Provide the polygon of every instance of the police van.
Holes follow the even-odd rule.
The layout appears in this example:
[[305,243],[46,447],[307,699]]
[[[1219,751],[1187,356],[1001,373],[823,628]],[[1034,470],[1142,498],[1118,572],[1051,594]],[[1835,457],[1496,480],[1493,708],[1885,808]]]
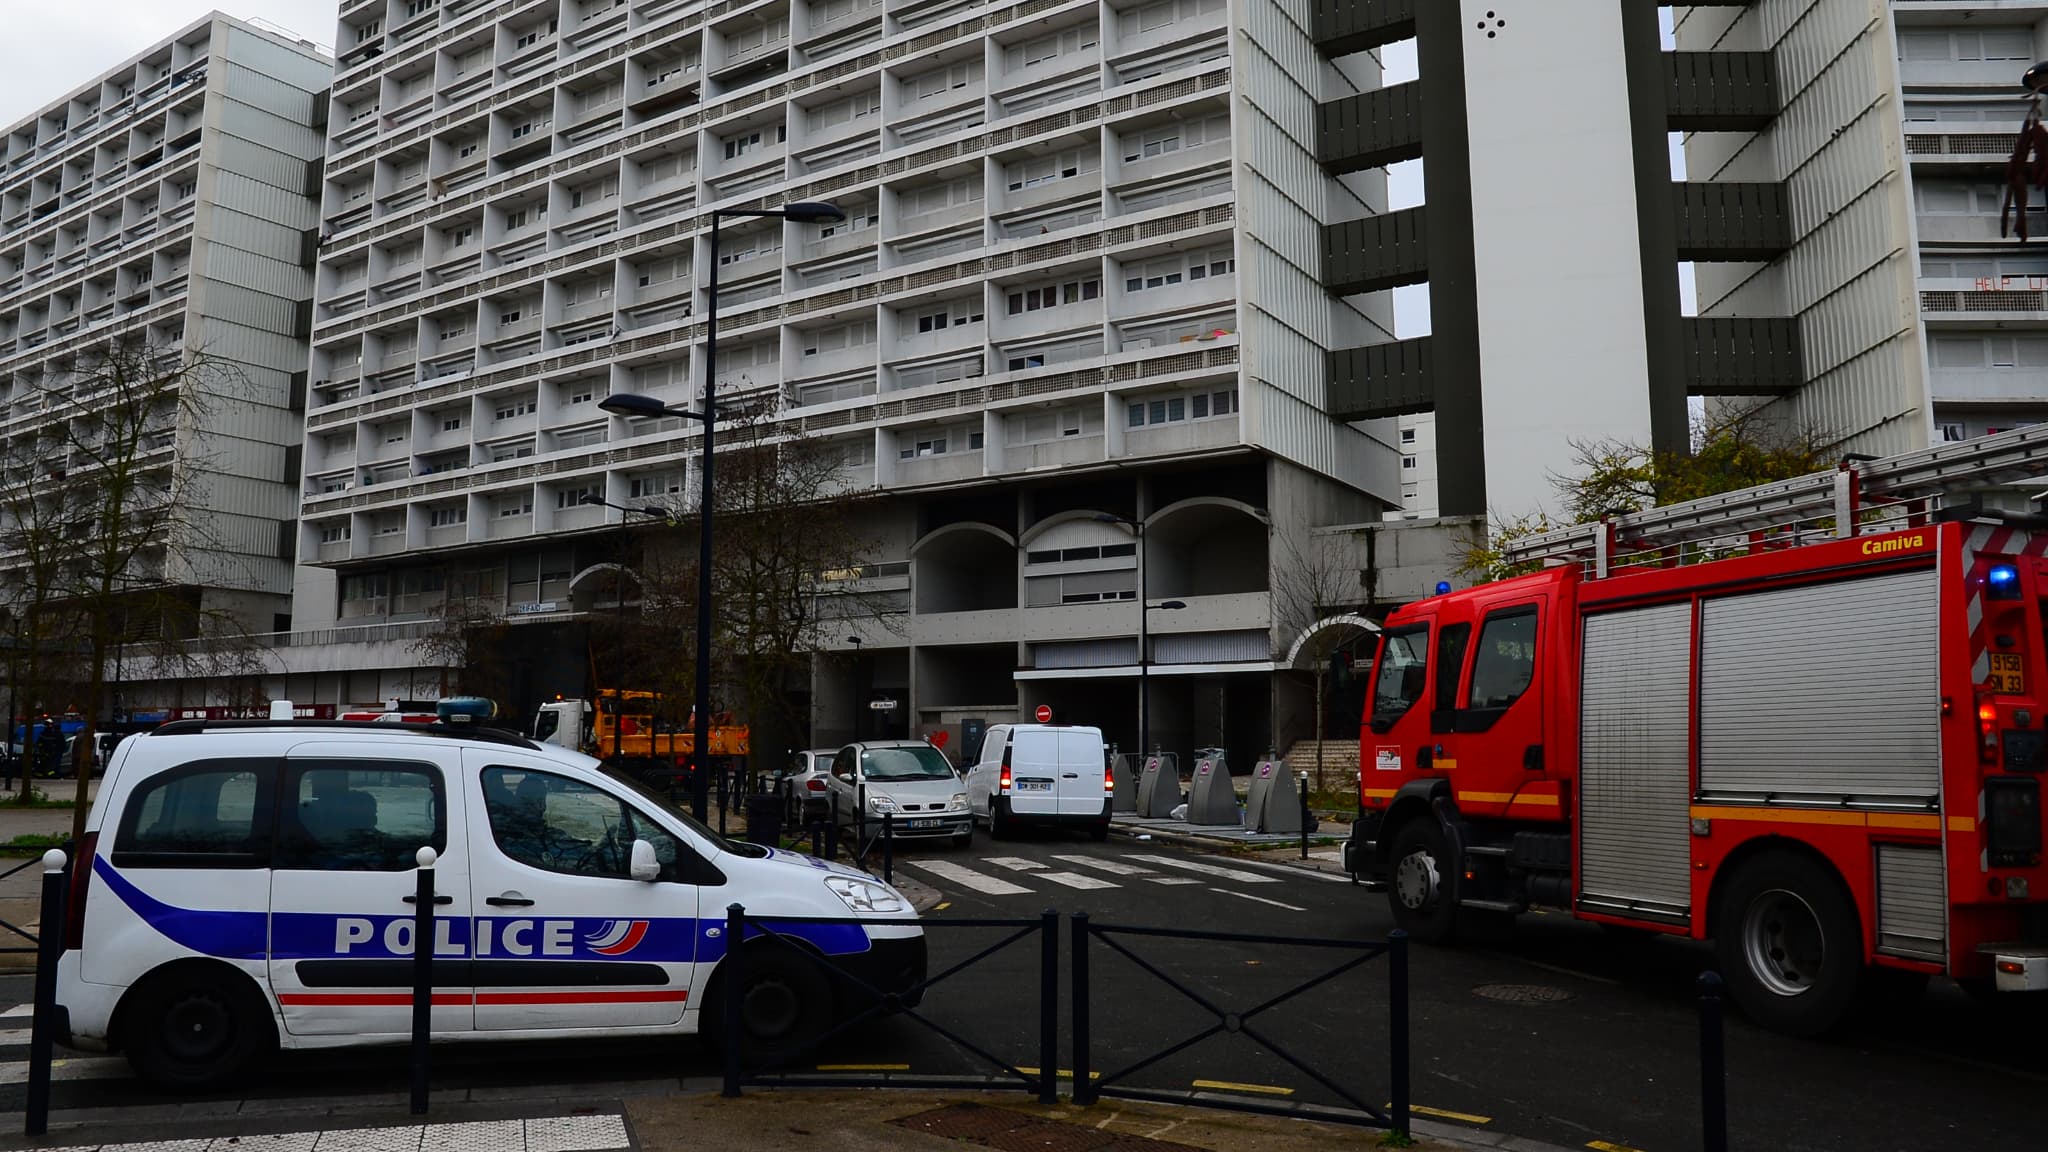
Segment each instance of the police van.
[[[410,1033],[417,863],[422,846],[436,851],[432,1028],[437,1040],[491,1040],[698,1032],[721,1025],[727,905],[741,904],[751,916],[855,918],[862,923],[777,925],[859,980],[883,992],[911,990],[924,979],[925,939],[908,900],[880,879],[830,862],[722,838],[635,781],[581,754],[482,726],[489,701],[444,701],[436,725],[295,721],[178,721],[121,744],[108,768],[74,864],[67,946],[59,967],[57,1026],[74,1048],[123,1051],[145,1079],[192,1089],[227,1082],[269,1051],[402,1042]],[[744,964],[740,1043],[775,1048],[828,1028],[856,988],[784,946],[754,942]]]

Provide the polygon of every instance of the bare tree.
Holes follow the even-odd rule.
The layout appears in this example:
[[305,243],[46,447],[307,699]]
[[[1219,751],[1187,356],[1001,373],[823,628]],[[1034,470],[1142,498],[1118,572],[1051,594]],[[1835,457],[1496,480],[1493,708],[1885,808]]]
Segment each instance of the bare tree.
[[1306,660],[1312,687],[1314,714],[1313,729],[1317,753],[1312,787],[1317,791],[1325,790],[1325,759],[1323,753],[1329,680],[1333,658],[1356,636],[1343,627],[1315,627],[1331,614],[1356,605],[1360,598],[1357,573],[1340,562],[1339,556],[1312,537],[1304,543],[1289,535],[1282,538],[1283,558],[1274,580],[1274,612],[1286,637],[1306,635],[1296,661]]
[[[4,601],[5,640],[8,650],[7,738],[11,756],[15,718],[40,712],[54,687],[52,674],[61,654],[56,650],[72,637],[71,606],[61,597],[60,578],[67,556],[67,500],[52,490],[51,460],[59,448],[46,426],[0,443],[0,567],[0,601]],[[16,800],[25,804],[33,797],[27,782],[32,775],[36,751],[28,737],[33,725],[23,724],[22,753],[23,784]]]

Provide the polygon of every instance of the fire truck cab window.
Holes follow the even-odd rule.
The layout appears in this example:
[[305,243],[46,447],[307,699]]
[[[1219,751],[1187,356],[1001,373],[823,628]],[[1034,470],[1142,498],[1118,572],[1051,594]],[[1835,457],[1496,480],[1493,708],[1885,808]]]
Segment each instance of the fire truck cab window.
[[1383,639],[1375,677],[1373,705],[1370,724],[1374,731],[1384,732],[1420,699],[1426,682],[1428,627],[1425,625],[1388,632]]
[[1443,626],[1437,642],[1434,703],[1431,715],[1431,728],[1436,732],[1455,731],[1457,691],[1468,645],[1471,628],[1469,622]]
[[1467,708],[1498,710],[1508,708],[1526,691],[1533,677],[1538,616],[1532,608],[1491,617],[1483,624],[1466,701]]

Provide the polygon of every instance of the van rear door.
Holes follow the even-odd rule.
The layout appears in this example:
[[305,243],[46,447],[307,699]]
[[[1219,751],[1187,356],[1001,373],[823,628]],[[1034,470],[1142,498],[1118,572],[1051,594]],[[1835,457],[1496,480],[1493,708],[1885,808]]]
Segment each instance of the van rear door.
[[1014,731],[1011,747],[1011,812],[1020,815],[1054,815],[1061,811],[1060,787],[1063,782],[1057,731],[1036,727],[1019,727]]
[[1108,794],[1104,786],[1106,770],[1105,749],[1098,729],[1077,729],[1056,731],[1059,767],[1058,784],[1058,810],[1062,816],[1080,818],[1101,816]]

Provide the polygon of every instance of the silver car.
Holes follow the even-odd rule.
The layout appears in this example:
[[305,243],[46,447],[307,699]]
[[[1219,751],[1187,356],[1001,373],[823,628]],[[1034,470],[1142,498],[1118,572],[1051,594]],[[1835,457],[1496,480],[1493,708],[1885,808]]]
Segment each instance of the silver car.
[[900,838],[950,838],[956,848],[971,845],[972,821],[965,786],[956,770],[940,750],[924,740],[879,740],[855,743],[842,748],[832,760],[826,786],[836,798],[841,826],[855,827],[861,822],[861,804],[865,802],[868,834],[879,835],[877,824],[885,814],[891,817],[891,835]]
[[789,768],[781,779],[801,801],[803,822],[808,823],[824,820],[828,817],[829,804],[827,782],[830,767],[837,748],[823,748],[793,752]]

